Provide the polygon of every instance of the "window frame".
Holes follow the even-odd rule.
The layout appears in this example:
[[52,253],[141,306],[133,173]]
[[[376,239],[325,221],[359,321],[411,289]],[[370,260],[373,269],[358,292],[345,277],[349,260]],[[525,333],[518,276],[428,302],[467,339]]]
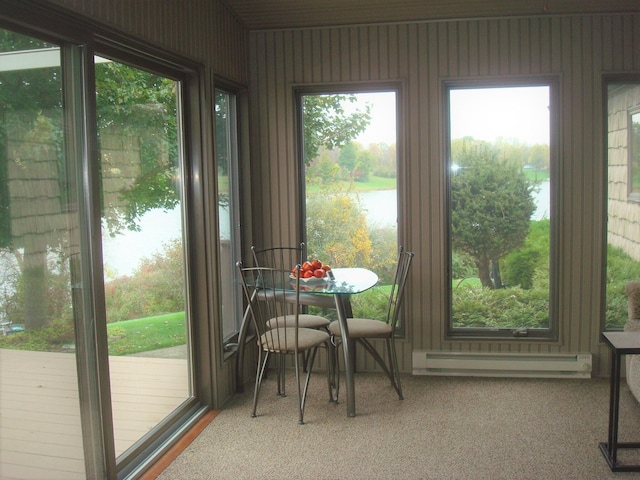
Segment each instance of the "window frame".
[[[561,193],[559,187],[560,158],[559,153],[559,106],[560,82],[558,76],[536,76],[462,79],[454,78],[442,80],[443,143],[445,206],[445,244],[446,258],[444,286],[445,292],[444,340],[512,340],[520,342],[533,341],[544,341],[557,342],[559,338],[559,323],[558,319],[559,305],[558,281],[559,269],[559,224],[558,215]],[[541,87],[549,87],[549,124],[550,184],[550,241],[549,252],[549,327],[544,329],[529,329],[507,328],[501,329],[479,328],[454,328],[452,324],[452,312],[453,308],[452,297],[452,280],[451,179],[453,175],[451,165],[451,127],[450,90],[463,89]]]
[[[407,229],[405,225],[404,203],[406,194],[406,187],[404,157],[404,126],[403,121],[404,93],[405,85],[403,81],[389,81],[385,82],[363,82],[319,84],[303,84],[295,85],[293,89],[295,116],[296,175],[297,219],[297,238],[306,243],[306,186],[304,156],[304,124],[303,97],[310,95],[341,95],[395,92],[396,128],[396,194],[397,202],[396,243],[397,247],[403,246],[405,250],[410,248],[405,241]],[[395,334],[396,338],[407,338],[408,334],[407,322],[401,314],[401,319],[398,323]]]
[[[214,99],[214,122],[213,129],[216,133],[215,103],[218,90],[225,93],[230,97],[230,118],[228,122],[229,134],[227,141],[230,152],[228,161],[230,206],[231,252],[231,258],[240,259],[242,250],[241,211],[242,199],[240,193],[241,169],[240,161],[241,157],[241,140],[243,133],[241,126],[241,115],[242,107],[246,100],[246,93],[243,88],[223,79],[214,79],[213,95]],[[225,267],[221,265],[219,269],[219,279],[222,291],[224,281],[236,286],[233,293],[234,297],[233,318],[234,327],[232,332],[225,332],[225,320],[221,316],[221,328],[222,352],[224,360],[228,360],[237,352],[244,311],[240,285],[236,280],[236,270],[234,265],[231,279],[222,278],[222,272]],[[216,160],[215,169],[216,195],[220,194],[219,190]],[[217,159],[216,140],[214,135],[214,158]],[[220,240],[220,226],[218,217],[218,243]],[[220,253],[218,257],[222,262],[222,257]]]

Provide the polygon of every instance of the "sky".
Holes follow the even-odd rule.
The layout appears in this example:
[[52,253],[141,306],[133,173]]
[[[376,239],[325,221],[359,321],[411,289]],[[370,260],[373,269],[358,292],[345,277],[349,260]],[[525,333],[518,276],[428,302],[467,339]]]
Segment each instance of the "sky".
[[549,144],[550,119],[549,104],[549,87],[515,87],[513,88],[466,89],[452,90],[450,98],[451,118],[451,138],[455,139],[465,136],[470,136],[478,140],[493,141],[500,136],[506,139],[515,138],[529,144]]
[[[368,102],[371,106],[371,123],[367,129],[355,140],[366,147],[370,144],[375,143],[385,143],[389,145],[396,145],[396,109],[395,92],[374,92],[370,93],[358,93],[357,96],[362,105]],[[349,111],[352,104],[345,105],[345,110]]]
[[[499,136],[508,139],[513,138],[529,144],[549,144],[550,119],[549,110],[549,87],[514,87],[509,88],[456,89],[452,91],[450,102],[452,121],[452,138],[460,138],[464,136],[471,136],[478,140],[495,141]],[[356,139],[365,147],[372,143],[386,143],[391,145],[396,143],[396,119],[395,96],[394,92],[357,93],[359,99],[372,105],[372,120],[367,130]]]

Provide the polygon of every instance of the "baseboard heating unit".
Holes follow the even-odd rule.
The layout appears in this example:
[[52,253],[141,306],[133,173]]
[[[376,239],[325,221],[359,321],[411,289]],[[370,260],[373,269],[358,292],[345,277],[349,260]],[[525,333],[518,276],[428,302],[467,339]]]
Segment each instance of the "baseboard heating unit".
[[465,352],[440,352],[414,351],[413,356],[413,375],[504,377],[561,378],[590,378],[592,370],[592,354],[540,354]]

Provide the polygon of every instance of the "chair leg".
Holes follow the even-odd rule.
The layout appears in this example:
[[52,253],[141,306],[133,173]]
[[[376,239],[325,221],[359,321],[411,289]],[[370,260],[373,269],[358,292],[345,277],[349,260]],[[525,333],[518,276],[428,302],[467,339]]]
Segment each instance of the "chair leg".
[[403,397],[400,378],[396,352],[395,345],[393,338],[386,339],[387,344],[387,348],[393,379],[392,383],[401,401]]
[[258,357],[258,365],[256,373],[256,377],[254,391],[254,399],[253,406],[252,417],[256,417],[257,405],[262,382],[268,361],[269,357],[269,352],[264,352],[260,349]]
[[[311,374],[312,367],[317,347],[316,347],[310,351],[310,355],[308,357],[306,354],[294,355],[294,363],[298,395],[298,405],[299,417],[298,424],[304,424],[304,410],[307,392]],[[302,356],[302,368],[307,367],[306,376],[304,386],[301,383],[301,374],[300,356]]]
[[334,403],[333,388],[335,384],[336,372],[335,357],[334,352],[335,348],[332,342],[328,341],[325,347],[327,351],[327,378],[329,393],[329,401]]
[[276,365],[277,387],[277,395],[279,396],[286,397],[285,376],[285,360],[283,355],[277,355],[276,360]]
[[304,424],[303,415],[304,417],[304,412],[310,379],[314,362],[318,347],[317,346],[309,351],[307,368],[306,377],[303,390],[300,396],[300,390],[299,367],[296,363],[296,374],[298,377],[299,405],[300,405],[299,410],[299,424]]
[[365,338],[357,338],[357,342],[360,343],[376,362],[381,367],[392,383],[394,383],[393,378],[391,371],[382,357],[371,343]]
[[386,348],[389,361],[389,365],[387,365],[382,357],[368,340],[364,338],[358,338],[359,343],[364,346],[367,351],[381,367],[387,375],[392,385],[396,391],[401,401],[403,398],[399,377],[399,370],[397,362],[397,358],[395,349],[395,345],[392,338],[386,338]]
[[339,350],[339,346],[342,341],[333,335],[330,340],[331,347],[330,347],[333,359],[332,363],[331,402],[338,403],[340,380],[340,373]]

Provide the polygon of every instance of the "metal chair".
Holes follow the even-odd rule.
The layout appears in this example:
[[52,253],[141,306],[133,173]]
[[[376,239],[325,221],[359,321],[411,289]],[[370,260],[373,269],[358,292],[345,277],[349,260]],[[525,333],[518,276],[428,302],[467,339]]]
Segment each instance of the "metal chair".
[[[316,353],[319,346],[330,348],[330,336],[325,330],[301,327],[301,305],[299,301],[300,283],[300,264],[296,266],[296,279],[290,279],[291,269],[281,270],[265,267],[256,267],[244,268],[240,262],[237,265],[248,310],[255,329],[259,350],[256,375],[252,416],[256,416],[258,400],[262,383],[270,356],[274,354],[278,360],[276,366],[278,381],[278,395],[285,396],[284,387],[284,358],[292,355],[297,385],[299,424],[304,424],[304,410],[308,388]],[[303,386],[301,378],[302,368],[300,358],[308,354],[306,379]],[[333,400],[331,378],[328,372],[327,377],[330,400]]]
[[[394,279],[389,297],[385,321],[363,318],[348,318],[347,323],[349,335],[349,339],[362,345],[365,349],[374,359],[387,375],[398,395],[399,399],[403,399],[394,339],[394,335],[398,322],[407,278],[412,260],[414,256],[414,252],[406,252],[400,247]],[[335,321],[330,324],[329,329],[332,336],[332,342],[337,348],[343,340],[339,322]],[[373,339],[385,339],[388,365],[378,352],[371,341]],[[336,353],[336,362],[339,361]]]
[[[251,247],[254,262],[254,266],[273,268],[278,270],[289,271],[297,265],[302,265],[304,262],[304,243],[300,243],[297,247],[291,247],[283,246],[258,249],[254,246]],[[300,304],[308,306],[317,306],[323,308],[335,308],[334,300],[332,296],[322,296],[299,292]],[[330,321],[322,316],[304,314],[300,319],[300,326],[308,328],[328,328]],[[295,296],[291,293],[285,295],[293,301]]]

